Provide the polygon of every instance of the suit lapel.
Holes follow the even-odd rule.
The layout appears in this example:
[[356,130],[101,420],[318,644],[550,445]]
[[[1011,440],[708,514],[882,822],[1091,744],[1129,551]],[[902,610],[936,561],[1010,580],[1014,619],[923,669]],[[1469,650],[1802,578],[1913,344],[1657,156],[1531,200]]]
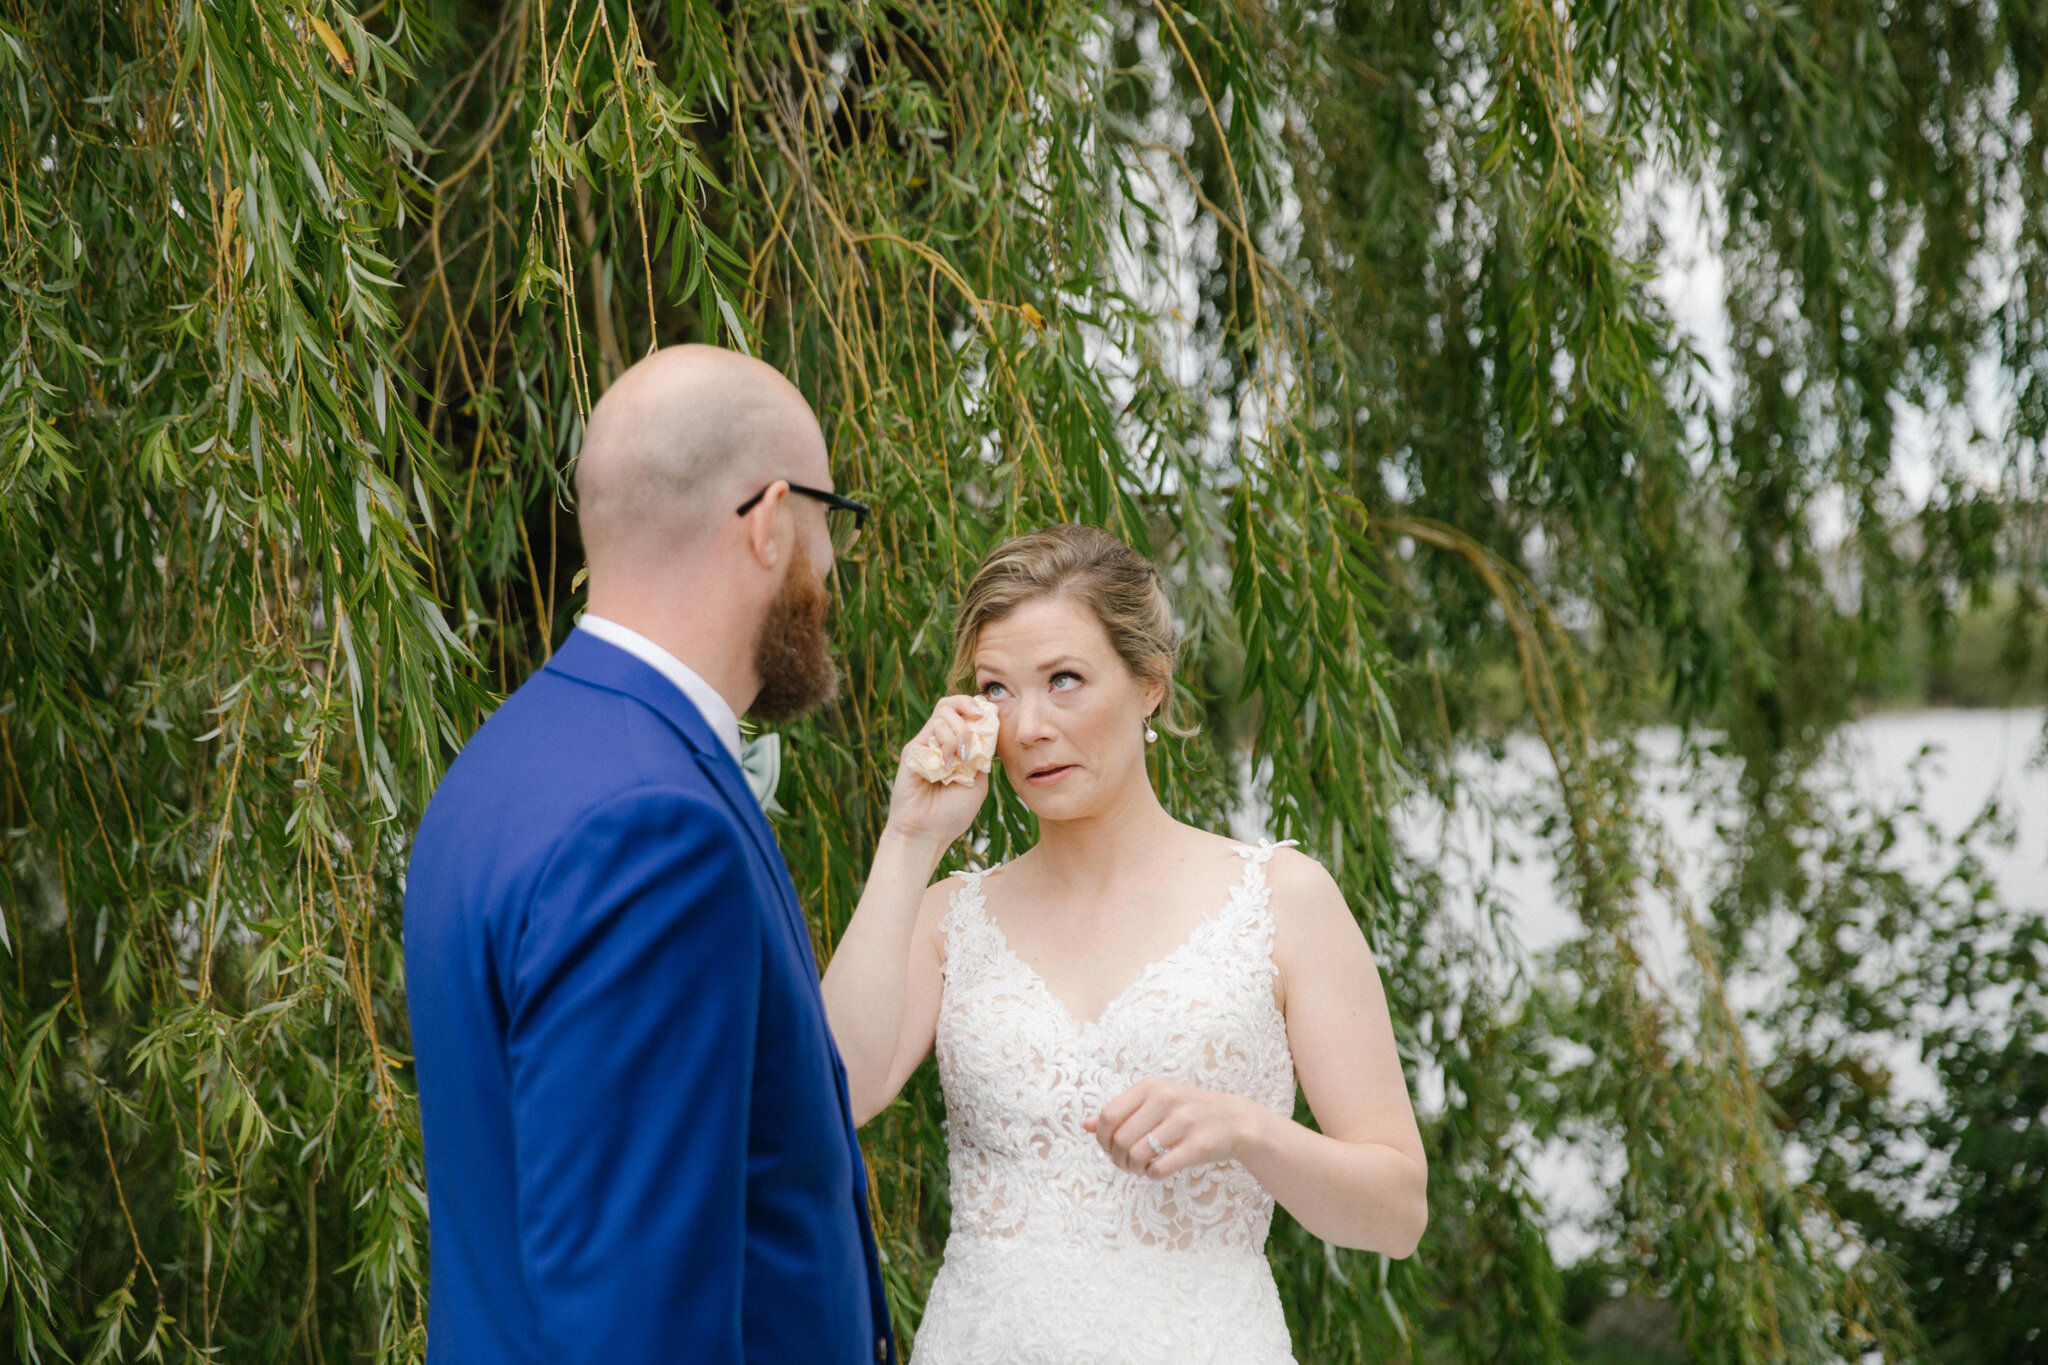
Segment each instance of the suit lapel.
[[718,787],[748,829],[775,885],[785,919],[805,957],[815,967],[815,954],[795,891],[771,829],[736,763],[720,744],[714,753],[698,752],[697,757],[700,766]]
[[778,898],[786,929],[815,973],[815,958],[807,926],[774,836],[736,761],[689,699],[658,671],[626,651],[581,630],[575,630],[546,666],[551,671],[634,698],[659,713],[690,745],[699,766],[728,803],[748,833]]

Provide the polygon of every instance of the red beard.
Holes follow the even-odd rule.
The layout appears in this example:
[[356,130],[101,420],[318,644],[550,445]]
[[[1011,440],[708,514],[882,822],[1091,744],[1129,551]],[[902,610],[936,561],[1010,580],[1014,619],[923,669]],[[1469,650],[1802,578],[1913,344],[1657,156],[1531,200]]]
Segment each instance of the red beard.
[[749,714],[772,723],[788,721],[837,698],[840,677],[831,655],[830,638],[825,626],[831,595],[799,544],[784,581],[765,618],[755,649],[755,666],[760,685]]

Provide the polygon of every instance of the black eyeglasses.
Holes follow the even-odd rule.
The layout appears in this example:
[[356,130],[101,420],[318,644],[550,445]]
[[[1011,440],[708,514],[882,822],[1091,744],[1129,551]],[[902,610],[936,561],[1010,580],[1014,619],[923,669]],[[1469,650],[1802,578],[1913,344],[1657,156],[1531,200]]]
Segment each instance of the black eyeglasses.
[[[824,504],[828,510],[851,513],[850,518],[827,519],[832,531],[834,555],[844,555],[857,540],[872,510],[869,505],[833,492],[790,483],[788,487],[792,493],[803,495]],[[737,514],[744,516],[760,503],[769,488],[764,487],[737,508]]]

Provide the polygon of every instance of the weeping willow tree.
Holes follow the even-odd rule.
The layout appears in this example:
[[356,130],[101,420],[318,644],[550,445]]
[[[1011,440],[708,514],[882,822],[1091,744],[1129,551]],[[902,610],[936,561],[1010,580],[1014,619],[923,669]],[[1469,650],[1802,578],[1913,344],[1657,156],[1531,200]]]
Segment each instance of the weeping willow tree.
[[[822,415],[839,485],[879,505],[879,525],[835,575],[845,698],[789,731],[781,836],[824,957],[853,907],[897,745],[942,691],[952,609],[978,558],[1006,535],[1058,519],[1099,523],[1156,556],[1175,586],[1199,736],[1159,746],[1154,779],[1184,818],[1298,837],[1340,880],[1383,961],[1431,1143],[1433,1227],[1411,1262],[1329,1249],[1282,1217],[1272,1251],[1303,1360],[1568,1360],[1574,1313],[1527,1163],[1531,1136],[1567,1135],[1616,1156],[1601,1267],[1674,1310],[1687,1352],[1707,1361],[1923,1359],[1990,1320],[1942,1308],[1960,1282],[1921,1271],[1955,1246],[1882,1202],[1853,1156],[1875,1110],[1842,1103],[1870,993],[1823,951],[1775,1014],[1738,1013],[1724,988],[1772,918],[1807,915],[1826,943],[1899,938],[1865,910],[1915,900],[1828,807],[1819,760],[1909,614],[1935,623],[2003,583],[2022,644],[2040,607],[2048,424],[2048,12],[2035,5],[1397,4],[595,0],[7,4],[0,25],[0,314],[0,1327],[17,1360],[417,1358],[425,1338],[425,1189],[407,1048],[398,919],[408,833],[445,762],[574,623],[582,580],[569,477],[592,398],[649,347],[696,339],[747,349],[788,371]],[[1465,800],[1459,760],[1507,724],[1540,738],[1552,778],[1539,819],[1584,932],[1548,961],[1528,962],[1491,918],[1462,916],[1435,851],[1403,836],[1402,811]],[[1959,1087],[2042,1103],[2039,944],[1969,878],[1949,886],[1918,982],[2007,991],[2025,1029],[1951,1049]],[[929,1067],[864,1134],[898,1330],[912,1336],[946,1230],[941,1099]],[[1734,763],[1739,811],[1727,883],[1708,906],[1686,904],[1644,800],[1636,727],[1659,716]],[[2023,1344],[2044,1277],[2019,1154],[1975,1148],[1974,1283]],[[1701,356],[1661,302],[1659,193],[1688,189],[1726,268],[1727,356]],[[1926,498],[1900,463],[1900,413],[1963,414],[1982,375],[1998,391],[1996,431],[1938,422]],[[1029,814],[1002,785],[958,858],[1003,858],[1031,836]],[[1645,970],[1645,914],[1689,926],[1682,981]]]

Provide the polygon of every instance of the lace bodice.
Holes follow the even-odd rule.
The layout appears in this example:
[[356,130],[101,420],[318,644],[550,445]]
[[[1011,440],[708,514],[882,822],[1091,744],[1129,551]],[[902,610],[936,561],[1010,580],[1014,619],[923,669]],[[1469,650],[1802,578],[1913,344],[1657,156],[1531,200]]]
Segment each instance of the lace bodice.
[[1010,947],[986,911],[981,872],[960,874],[942,929],[946,967],[935,1045],[947,1107],[953,1231],[989,1238],[1075,1239],[1181,1250],[1263,1248],[1272,1217],[1272,1199],[1241,1165],[1230,1161],[1182,1171],[1162,1181],[1121,1171],[1081,1124],[1140,1078],[1156,1076],[1248,1097],[1280,1114],[1292,1114],[1296,1082],[1283,1018],[1274,1000],[1273,922],[1264,867],[1277,845],[1238,849],[1245,861],[1242,878],[1178,948],[1152,963],[1090,1023],[1079,1023]]
[[1240,1163],[1212,1163],[1157,1180],[1116,1168],[1081,1122],[1140,1079],[1156,1076],[1244,1096],[1280,1114],[1291,1114],[1296,1081],[1283,1018],[1274,1001],[1273,924],[1265,868],[1276,845],[1241,848],[1243,877],[1179,947],[1146,967],[1091,1023],[1081,1024],[1013,951],[986,911],[982,873],[961,873],[942,926],[945,964],[935,1046],[947,1107],[953,1229],[916,1334],[911,1365],[1293,1365],[1285,1319],[1264,1250],[1274,1202]]

